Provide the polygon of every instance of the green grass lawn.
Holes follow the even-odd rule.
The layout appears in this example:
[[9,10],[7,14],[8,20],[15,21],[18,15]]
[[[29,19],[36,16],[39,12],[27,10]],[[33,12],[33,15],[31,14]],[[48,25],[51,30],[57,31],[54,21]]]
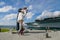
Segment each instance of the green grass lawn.
[[[1,28],[0,32],[9,32],[11,30],[8,28]],[[12,29],[12,31],[16,31],[16,29]]]
[[7,28],[1,28],[0,32],[9,32],[9,29]]

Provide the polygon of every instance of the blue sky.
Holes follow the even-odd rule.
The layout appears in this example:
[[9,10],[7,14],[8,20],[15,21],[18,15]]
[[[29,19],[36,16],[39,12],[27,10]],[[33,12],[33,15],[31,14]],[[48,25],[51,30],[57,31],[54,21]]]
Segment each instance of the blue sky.
[[37,19],[42,19],[40,18],[44,19],[44,18],[53,16],[53,17],[57,16],[55,17],[60,16],[60,0],[0,0],[0,25],[16,25],[16,23],[18,11],[19,8],[27,7],[28,8],[28,12],[24,20],[25,24],[27,22],[33,22]]

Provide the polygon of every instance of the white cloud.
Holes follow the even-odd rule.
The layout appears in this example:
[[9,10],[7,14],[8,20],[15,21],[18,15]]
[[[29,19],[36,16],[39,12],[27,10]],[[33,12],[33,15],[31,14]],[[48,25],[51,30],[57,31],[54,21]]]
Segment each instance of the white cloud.
[[3,19],[1,20],[11,20],[16,18],[17,16],[17,14],[12,14],[14,13],[6,15],[5,15]]
[[60,16],[60,11],[55,11],[54,14],[54,18],[56,15],[56,17]]
[[32,9],[32,5],[31,4],[28,8],[30,11]]
[[57,17],[59,17],[60,15],[60,11],[51,12],[44,10],[46,11],[41,12],[43,13],[37,17],[37,19],[42,20],[45,18]]
[[34,14],[35,13],[29,12],[28,12],[26,16],[27,19],[31,19]]
[[5,5],[5,2],[0,2],[0,5]]
[[11,6],[5,6],[1,8],[0,7],[0,12],[7,12],[11,10],[13,10],[17,9]]
[[12,20],[12,19],[16,19],[17,18],[17,14],[12,13],[7,15],[6,15],[1,19],[0,20],[0,25],[16,25],[16,20]]
[[16,25],[16,22],[14,21],[2,21],[1,23],[0,21],[0,25]]

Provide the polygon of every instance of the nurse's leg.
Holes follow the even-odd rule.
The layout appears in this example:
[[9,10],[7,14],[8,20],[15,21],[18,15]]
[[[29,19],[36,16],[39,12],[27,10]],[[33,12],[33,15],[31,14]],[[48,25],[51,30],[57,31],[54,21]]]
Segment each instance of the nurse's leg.
[[21,20],[19,21],[20,25],[19,34],[22,33],[23,24],[23,20]]
[[21,27],[22,23],[21,25],[21,20],[19,20],[19,29],[18,34],[20,34]]
[[21,28],[20,32],[21,30],[21,35],[25,34],[23,32],[23,20],[21,20]]

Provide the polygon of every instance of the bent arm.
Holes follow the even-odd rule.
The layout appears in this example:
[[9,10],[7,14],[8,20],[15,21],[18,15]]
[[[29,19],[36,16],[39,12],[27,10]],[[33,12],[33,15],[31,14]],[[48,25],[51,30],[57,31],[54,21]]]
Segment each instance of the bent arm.
[[24,18],[26,16],[27,12],[28,11],[24,11]]

